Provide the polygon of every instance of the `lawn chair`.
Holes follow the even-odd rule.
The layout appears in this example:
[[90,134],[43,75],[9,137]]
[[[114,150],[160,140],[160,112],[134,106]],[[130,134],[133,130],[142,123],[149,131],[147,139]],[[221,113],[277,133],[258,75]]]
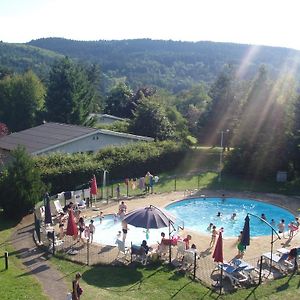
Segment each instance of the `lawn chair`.
[[181,258],[182,261],[183,258],[185,253],[186,247],[186,246],[185,242],[181,241],[177,241],[177,249],[176,260],[178,260],[178,258]]
[[134,245],[132,245],[131,248],[131,261],[133,261],[133,259],[140,262],[144,265],[146,265],[148,261],[148,255],[146,253],[144,248],[140,246]]
[[195,261],[195,255],[197,255],[194,251],[186,250],[185,249],[183,256],[183,268],[186,269],[190,269],[193,265],[194,267]]
[[117,260],[122,258],[123,259],[126,261],[128,261],[127,257],[130,253],[130,248],[129,248],[125,246],[125,242],[122,241],[118,239],[117,238],[116,243],[118,247],[118,253],[116,258]]
[[282,254],[281,256],[274,253],[273,254],[271,257],[271,252],[267,252],[269,253],[264,253],[262,256],[263,260],[266,264],[271,266],[271,265],[278,269],[280,271],[284,273],[285,273],[289,271],[294,270],[294,264],[290,261],[287,260],[289,255],[288,253]]
[[57,212],[57,214],[62,213],[63,213],[63,209],[59,200],[54,200],[53,202],[56,210]]
[[[259,280],[259,276],[260,270],[245,261],[240,259],[235,258],[230,262],[236,267],[244,267],[244,269],[242,271],[244,274],[248,276],[249,280],[253,283],[257,282]],[[264,272],[262,272],[263,277],[265,276]]]
[[244,283],[248,282],[249,278],[249,277],[245,275],[242,271],[246,268],[245,266],[241,267],[240,266],[236,267],[228,264],[222,264],[224,265],[219,265],[220,270],[222,267],[224,277],[229,279],[232,286],[241,286],[242,283]]

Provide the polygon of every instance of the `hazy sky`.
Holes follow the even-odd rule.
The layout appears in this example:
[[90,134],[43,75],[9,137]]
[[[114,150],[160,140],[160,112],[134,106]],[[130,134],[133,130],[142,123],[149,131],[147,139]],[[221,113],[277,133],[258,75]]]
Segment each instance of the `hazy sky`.
[[300,49],[300,0],[294,0],[150,0],[0,0],[0,40],[7,42],[24,42],[43,37],[62,37],[79,40],[120,39],[146,38],[159,39],[167,39],[187,41],[199,41],[204,40],[279,46]]

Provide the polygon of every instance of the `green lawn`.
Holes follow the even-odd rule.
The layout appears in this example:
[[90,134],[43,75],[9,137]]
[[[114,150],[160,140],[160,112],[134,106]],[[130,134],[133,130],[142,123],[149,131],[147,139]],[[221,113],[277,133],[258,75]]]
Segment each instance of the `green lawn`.
[[[24,271],[23,266],[16,256],[12,247],[7,241],[10,236],[12,232],[12,227],[16,225],[12,222],[8,222],[4,221],[0,211],[0,300],[22,300],[22,299],[39,300],[48,299],[43,293],[41,286],[33,276],[27,275],[24,276]],[[10,253],[9,258],[9,266],[8,270],[5,270],[4,254],[6,250]]]
[[[83,276],[81,280],[81,285],[84,291],[83,299],[144,299],[186,299],[190,300],[195,299],[217,299],[218,294],[205,287],[200,283],[191,281],[187,276],[178,273],[177,271],[166,266],[142,267],[120,267],[100,266],[92,267],[82,266],[66,261],[55,258],[50,259],[71,282],[76,272],[81,272]],[[300,275],[293,275],[291,278],[287,277],[262,285],[257,288],[253,287],[246,289],[241,289],[231,294],[224,295],[218,298],[232,300],[249,299],[300,299]]]

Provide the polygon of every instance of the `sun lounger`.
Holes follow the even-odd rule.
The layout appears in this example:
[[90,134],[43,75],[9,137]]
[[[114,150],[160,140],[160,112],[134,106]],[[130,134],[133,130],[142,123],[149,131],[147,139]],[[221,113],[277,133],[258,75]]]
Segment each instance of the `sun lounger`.
[[54,200],[53,202],[58,215],[60,213],[63,212],[63,209],[59,200]]
[[122,241],[118,239],[117,238],[116,243],[118,247],[118,251],[117,258],[115,259],[119,259],[121,258],[125,260],[128,260],[127,257],[130,253],[130,248],[129,248],[125,246],[125,242]]
[[290,261],[286,260],[288,259],[288,253],[286,253],[282,255],[281,256],[274,253],[273,254],[271,259],[271,252],[270,252],[262,254],[262,257],[265,263],[266,263],[269,265],[271,265],[283,272],[286,272],[294,269],[294,264]]
[[242,272],[246,267],[247,266],[239,267],[241,266],[236,267],[232,265],[226,264],[222,264],[224,265],[219,265],[219,269],[223,269],[223,275],[224,277],[229,279],[233,287],[234,286],[240,286],[241,284],[242,283],[247,283],[245,282],[249,281],[249,277]]

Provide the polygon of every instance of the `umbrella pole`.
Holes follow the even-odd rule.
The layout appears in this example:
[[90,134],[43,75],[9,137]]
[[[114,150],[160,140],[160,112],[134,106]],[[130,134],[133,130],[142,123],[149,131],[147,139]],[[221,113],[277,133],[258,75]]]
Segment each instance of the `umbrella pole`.
[[170,219],[169,222],[169,227],[168,225],[169,229],[169,263],[171,263],[171,234],[170,223]]

